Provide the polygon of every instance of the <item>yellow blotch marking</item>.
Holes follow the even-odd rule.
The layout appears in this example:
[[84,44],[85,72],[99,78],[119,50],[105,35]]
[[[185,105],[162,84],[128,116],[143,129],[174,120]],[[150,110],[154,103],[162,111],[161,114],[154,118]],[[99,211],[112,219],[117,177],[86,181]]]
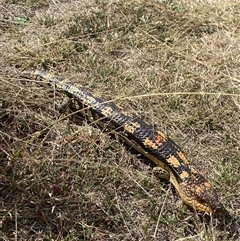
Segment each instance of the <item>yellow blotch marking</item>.
[[195,191],[196,194],[200,196],[204,191],[201,185],[197,185],[199,186],[196,186]]
[[158,147],[155,142],[154,142],[149,139],[147,137],[143,143],[146,147],[149,147],[156,150]]
[[113,111],[111,107],[109,106],[105,107],[104,109],[102,109],[101,113],[105,116],[107,117],[111,115]]
[[133,132],[137,129],[133,126],[128,124],[125,124],[124,129],[125,130],[130,133],[135,133]]
[[140,128],[140,124],[137,122],[132,122],[132,125],[137,128]]
[[199,195],[200,195],[207,190],[212,189],[212,186],[210,182],[206,181],[200,185],[197,185],[195,189],[195,192]]
[[187,159],[183,153],[181,152],[177,152],[178,155],[185,164],[189,164],[188,160]]
[[195,168],[191,167],[190,171],[191,169],[191,173],[195,174],[199,174],[199,173]]
[[167,162],[174,167],[177,168],[181,165],[180,162],[176,159],[177,158],[173,156],[169,156],[171,157],[167,159]]
[[185,171],[183,171],[180,175],[180,177],[183,181],[184,179],[189,177],[189,173]]
[[131,122],[127,124],[125,124],[124,128],[127,132],[134,133],[134,131],[136,131],[139,127],[140,129],[140,124],[137,122]]
[[204,185],[207,189],[211,189],[212,187],[211,183],[207,181],[205,183],[204,181]]
[[158,134],[155,139],[155,143],[159,146],[161,146],[166,140],[162,135]]

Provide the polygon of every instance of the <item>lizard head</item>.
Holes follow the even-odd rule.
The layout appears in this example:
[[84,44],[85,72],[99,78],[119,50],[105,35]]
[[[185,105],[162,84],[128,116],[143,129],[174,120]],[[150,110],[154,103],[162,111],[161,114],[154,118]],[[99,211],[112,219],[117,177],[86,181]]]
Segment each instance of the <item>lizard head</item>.
[[225,210],[218,197],[216,192],[213,187],[211,183],[199,173],[195,170],[192,170],[192,175],[187,178],[181,183],[179,184],[180,188],[179,193],[184,202],[185,203],[192,208],[202,212],[215,215],[220,213],[224,211]]

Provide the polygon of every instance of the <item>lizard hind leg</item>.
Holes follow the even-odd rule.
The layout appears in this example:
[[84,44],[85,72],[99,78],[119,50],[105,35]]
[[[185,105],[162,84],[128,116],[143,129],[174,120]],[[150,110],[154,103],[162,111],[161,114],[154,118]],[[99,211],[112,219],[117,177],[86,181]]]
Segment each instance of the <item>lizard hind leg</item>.
[[158,166],[153,168],[153,172],[156,178],[161,179],[163,179],[169,181],[170,179],[170,173],[163,168]]

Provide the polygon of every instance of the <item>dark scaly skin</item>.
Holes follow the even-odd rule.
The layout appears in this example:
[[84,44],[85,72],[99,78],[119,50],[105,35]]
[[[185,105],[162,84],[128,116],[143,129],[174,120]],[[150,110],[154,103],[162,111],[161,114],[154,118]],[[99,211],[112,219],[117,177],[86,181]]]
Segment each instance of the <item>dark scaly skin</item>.
[[119,135],[123,141],[130,145],[149,159],[158,166],[166,170],[170,175],[169,180],[174,186],[178,192],[184,203],[196,210],[210,214],[214,214],[221,213],[224,209],[222,205],[219,201],[217,195],[210,182],[205,178],[194,168],[190,165],[187,159],[174,142],[170,138],[160,131],[151,126],[135,115],[131,116],[120,111],[120,110],[114,103],[106,102],[100,98],[94,97],[91,93],[87,92],[84,88],[66,80],[56,77],[43,71],[25,71],[22,75],[35,78],[39,77],[47,80],[58,88],[66,92],[68,96],[76,100],[81,107],[91,112],[91,118],[95,117],[95,120],[100,120],[105,125],[109,125],[113,131]]

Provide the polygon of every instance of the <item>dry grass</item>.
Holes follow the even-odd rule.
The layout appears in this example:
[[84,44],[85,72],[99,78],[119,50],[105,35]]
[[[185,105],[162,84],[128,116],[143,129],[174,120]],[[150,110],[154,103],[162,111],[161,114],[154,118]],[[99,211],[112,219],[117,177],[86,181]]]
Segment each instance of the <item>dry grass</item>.
[[[1,68],[0,123],[1,148],[0,161],[0,240],[200,240],[240,240],[235,229],[226,224],[219,227],[219,220],[214,218],[209,221],[186,208],[171,185],[159,182],[153,175],[151,167],[145,164],[140,156],[128,150],[116,139],[112,139],[93,126],[84,122],[80,125],[63,118],[67,113],[60,113],[55,108],[64,97],[58,93],[53,93],[52,88],[24,80],[18,76],[22,69],[45,69],[57,75],[74,79],[105,99],[113,99],[117,97],[130,97],[120,103],[127,111],[134,112],[166,132],[178,143],[194,165],[212,182],[225,206],[237,221],[240,217],[240,150],[239,145],[240,121],[240,9],[238,0],[194,1],[187,0],[139,1],[87,1],[5,0],[0,7],[1,18],[0,27]],[[140,99],[134,96],[143,95]]]

